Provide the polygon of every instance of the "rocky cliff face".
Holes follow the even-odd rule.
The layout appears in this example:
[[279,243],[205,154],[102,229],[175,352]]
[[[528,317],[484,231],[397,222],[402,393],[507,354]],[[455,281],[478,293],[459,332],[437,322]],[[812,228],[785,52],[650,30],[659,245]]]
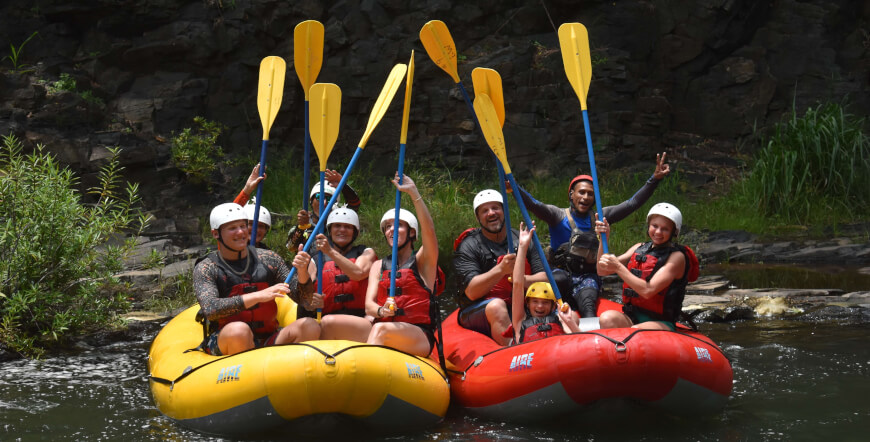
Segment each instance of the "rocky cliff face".
[[[207,189],[187,186],[181,173],[169,162],[169,138],[200,115],[228,126],[221,145],[234,156],[256,157],[262,133],[256,106],[257,67],[264,56],[279,55],[289,62],[283,104],[270,136],[272,151],[302,153],[304,97],[293,69],[293,26],[306,19],[320,20],[326,27],[324,62],[318,81],[337,83],[343,91],[341,134],[331,158],[349,158],[365,127],[373,102],[394,63],[407,63],[412,49],[416,51],[416,73],[408,146],[413,159],[432,160],[458,173],[492,165],[453,80],[430,61],[418,38],[419,29],[431,18],[446,21],[460,54],[459,74],[471,93],[471,69],[480,66],[496,69],[503,77],[507,115],[505,134],[513,169],[520,174],[557,173],[565,178],[587,168],[583,127],[578,102],[564,74],[556,30],[561,23],[579,21],[589,29],[594,77],[587,102],[600,168],[636,167],[651,170],[655,151],[669,150],[677,160],[727,161],[738,140],[773,122],[794,105],[800,111],[819,101],[850,99],[852,113],[870,115],[870,4],[860,0],[757,1],[753,0],[653,1],[482,0],[474,2],[404,0],[319,1],[238,0],[42,0],[38,2],[5,2],[0,8],[0,46],[12,45],[21,53],[0,63],[0,134],[14,133],[32,145],[42,143],[82,174],[86,185],[111,146],[121,146],[130,179],[141,182],[147,208],[159,218],[153,229],[168,232],[197,230],[195,217],[178,215],[178,207],[194,206],[198,210],[235,194],[244,170],[225,166],[223,183],[202,199]],[[397,99],[369,142],[363,161],[386,174],[393,168],[401,115]],[[76,80],[78,91],[91,91],[91,96],[46,90],[63,73]],[[22,48],[19,44],[35,32],[39,32]]]

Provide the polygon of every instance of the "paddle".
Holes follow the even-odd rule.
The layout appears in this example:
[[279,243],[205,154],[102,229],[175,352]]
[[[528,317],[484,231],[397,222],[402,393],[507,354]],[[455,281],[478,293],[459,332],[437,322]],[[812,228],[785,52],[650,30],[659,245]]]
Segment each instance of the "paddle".
[[[341,89],[335,84],[318,84],[311,85],[310,93],[313,100],[309,103],[311,112],[314,117],[310,119],[310,133],[320,165],[320,187],[321,191],[318,199],[320,203],[319,213],[324,214],[325,202],[324,194],[325,184],[325,173],[327,161],[337,139],[339,127],[341,100]],[[319,250],[317,258],[317,293],[323,293],[323,285],[322,276],[324,262],[323,253]],[[317,308],[317,321],[321,322],[322,308]]]
[[[485,138],[491,149],[504,167],[506,177],[514,190],[519,188],[512,174],[506,155],[504,138],[496,111],[490,98],[484,94],[477,94],[474,103],[474,108],[481,122],[481,128]],[[538,252],[555,295],[560,307],[562,303],[561,296],[542,247],[536,233],[533,233],[533,241]],[[526,224],[529,228],[533,225],[520,193],[513,193]]]
[[[412,88],[414,69],[414,51],[412,50],[411,58],[407,68],[407,73],[402,122],[400,138],[400,145],[398,167],[398,174],[399,184],[403,184],[404,164],[408,125],[412,92]],[[398,235],[400,219],[401,192],[396,188],[395,199],[394,224],[390,281],[389,300],[392,301],[395,295],[398,248]],[[395,309],[395,303],[390,303],[392,309]]]
[[[261,60],[258,87],[257,104],[263,130],[263,138],[261,146],[261,152],[259,173],[260,177],[264,176],[266,165],[266,155],[270,129],[280,108],[282,99],[286,67],[286,63],[282,58],[275,56],[269,56]],[[257,231],[262,195],[263,181],[258,182],[253,223],[251,235],[251,245],[256,246]]]
[[[488,95],[493,103],[500,126],[503,128],[505,117],[502,82],[501,78],[497,71],[487,68],[475,68],[472,72],[472,80],[476,96],[480,94]],[[512,231],[509,210],[509,202],[506,189],[503,169],[496,157],[499,173],[499,182],[500,188],[503,198],[503,208],[505,215],[505,225],[508,233],[507,237],[508,243],[508,252],[513,251]]]
[[316,80],[322,65],[324,41],[324,26],[316,20],[307,20],[298,24],[294,30],[294,66],[304,92],[305,108],[304,114],[305,118],[304,129],[303,181],[302,198],[304,210],[308,211],[308,201],[310,166],[309,101],[309,89]]
[[[596,206],[599,221],[604,219],[601,202],[602,197],[599,188],[591,136],[591,132],[587,109],[586,98],[591,80],[591,58],[589,48],[588,33],[585,27],[579,23],[566,23],[560,26],[558,32],[563,61],[567,77],[580,101],[584,125],[589,162],[595,196]],[[601,240],[604,253],[609,253],[607,237],[604,233]]]
[[[464,86],[460,80],[457,67],[457,55],[453,39],[445,23],[439,20],[431,20],[424,25],[420,32],[420,39],[427,53],[434,63],[450,75],[459,88],[477,126],[480,127],[472,102]],[[505,217],[505,222],[508,233],[507,237],[509,253],[513,250],[513,245],[508,204],[508,198],[505,185],[504,169],[496,157],[500,188],[503,198],[503,209]],[[498,79],[498,96],[501,96],[501,80],[497,73],[492,71]],[[504,120],[503,101],[502,106],[502,125]],[[493,78],[493,89],[496,82]]]
[[[401,83],[407,69],[407,66],[403,64],[398,64],[393,67],[379,96],[376,101],[369,119],[364,133],[357,148],[331,198],[321,214],[317,224],[313,230],[313,232],[304,245],[303,250],[307,252],[310,248],[315,239],[316,235],[322,230],[327,218],[327,215],[338,198],[351,172],[366,144],[372,132],[383,117],[398,88]],[[285,282],[289,283],[296,271],[295,267],[291,268]]]

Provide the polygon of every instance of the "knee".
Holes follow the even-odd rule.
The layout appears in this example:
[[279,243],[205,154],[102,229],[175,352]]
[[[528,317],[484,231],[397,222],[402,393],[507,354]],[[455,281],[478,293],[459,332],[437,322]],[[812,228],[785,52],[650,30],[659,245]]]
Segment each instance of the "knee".
[[603,312],[600,316],[599,321],[601,329],[612,328],[621,328],[630,327],[632,324],[623,313],[617,311],[610,310]]
[[240,339],[253,338],[253,333],[251,329],[246,322],[236,321],[225,325],[221,331],[221,335],[228,339]]
[[370,344],[383,345],[385,341],[386,331],[386,327],[384,323],[377,323],[373,325],[369,335],[368,342]]
[[296,321],[299,325],[300,329],[300,333],[304,336],[319,335],[321,324],[317,322],[314,318],[301,318]]
[[486,305],[485,312],[488,319],[490,323],[499,322],[510,321],[507,310],[507,305],[504,300],[500,299],[494,299]]

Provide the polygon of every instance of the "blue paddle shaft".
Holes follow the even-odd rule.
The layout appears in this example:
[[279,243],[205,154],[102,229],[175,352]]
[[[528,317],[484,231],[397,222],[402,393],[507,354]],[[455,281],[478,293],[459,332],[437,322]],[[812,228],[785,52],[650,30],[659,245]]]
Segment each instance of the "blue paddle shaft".
[[[561,295],[555,281],[544,251],[537,236],[537,232],[533,232],[533,241],[536,249],[540,257],[546,273],[549,282],[553,290],[557,300],[561,300]],[[529,229],[532,225],[531,220],[521,196],[517,190],[514,195],[524,220]],[[519,188],[511,172],[506,175],[513,189],[519,189]],[[524,259],[524,257],[519,257],[518,255],[517,259]]]
[[[494,153],[490,150],[491,153],[496,163],[499,177],[499,185],[502,196],[503,208],[506,229],[508,233],[507,237],[509,254],[514,250],[511,232],[511,225],[508,200],[505,184],[505,175],[503,167]],[[463,84],[460,82],[457,84],[472,115],[475,124],[481,132],[481,136],[485,139],[480,125],[473,107],[472,102]]]
[[308,196],[309,190],[310,160],[310,146],[311,144],[309,128],[309,101],[307,99],[304,105],[304,133],[305,131],[304,138],[303,171],[303,186],[302,193],[303,209],[308,212],[309,209],[309,200]]
[[[322,251],[318,251],[317,262],[317,293],[323,293],[323,273],[324,259]],[[318,197],[319,207],[319,213],[321,218],[325,218],[324,214],[325,202],[324,196],[325,184],[325,171],[320,171],[320,188],[321,190]],[[321,314],[322,309],[318,307],[317,312]]]
[[[262,199],[263,181],[258,182],[253,223],[251,234],[251,245],[256,246],[257,241],[256,241],[260,207]],[[261,154],[259,172],[260,177],[264,176],[266,164],[266,157],[268,140],[262,140],[261,149]]]
[[[321,211],[321,215],[310,236],[302,249],[307,253],[310,249],[315,239],[316,235],[322,231],[326,221],[327,217],[323,215],[329,212],[337,200],[351,173],[351,172],[363,150],[363,147],[358,147],[348,165],[340,181],[335,190],[335,192],[330,199],[325,208]],[[296,268],[292,267],[284,283],[289,283],[294,275],[296,274]]]
[[[583,110],[582,112],[584,124],[587,148],[590,165],[590,171],[593,179],[593,183],[598,219],[602,221],[604,220],[601,202],[602,195],[600,193],[594,157],[593,147],[591,137],[591,130],[587,111]],[[602,235],[601,238],[602,247],[605,254],[609,253],[608,243],[606,235]]]
[[[396,188],[395,201],[394,222],[392,252],[392,256],[390,280],[390,288],[389,297],[391,298],[395,297],[397,263],[398,255],[398,235],[400,220],[400,216],[401,192]],[[398,170],[399,184],[403,183],[403,173],[406,144],[402,143],[400,147]]]

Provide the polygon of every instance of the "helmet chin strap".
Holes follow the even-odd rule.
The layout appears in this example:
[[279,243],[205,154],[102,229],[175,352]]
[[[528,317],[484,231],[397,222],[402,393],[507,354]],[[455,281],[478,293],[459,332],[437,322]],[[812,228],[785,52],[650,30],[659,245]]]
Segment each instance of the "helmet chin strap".
[[223,241],[222,236],[220,232],[220,230],[218,230],[218,242],[222,245],[227,249],[233,252],[236,252],[238,255],[237,259],[241,259],[242,258],[241,254],[244,249],[240,249],[238,250],[230,247]]

